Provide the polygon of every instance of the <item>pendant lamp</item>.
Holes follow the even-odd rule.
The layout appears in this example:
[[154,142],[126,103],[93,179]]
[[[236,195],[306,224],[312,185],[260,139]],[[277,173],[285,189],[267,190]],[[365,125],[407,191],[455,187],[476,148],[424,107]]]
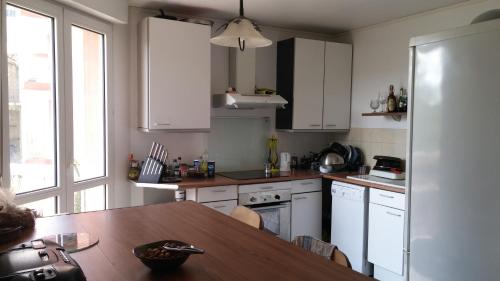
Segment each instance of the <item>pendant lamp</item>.
[[225,28],[223,32],[217,36],[211,38],[210,41],[213,44],[228,47],[232,47],[239,48],[242,52],[246,48],[254,48],[270,46],[273,42],[260,34],[260,28],[251,20],[244,16],[243,0],[240,0],[240,15],[237,17],[231,20],[219,28]]

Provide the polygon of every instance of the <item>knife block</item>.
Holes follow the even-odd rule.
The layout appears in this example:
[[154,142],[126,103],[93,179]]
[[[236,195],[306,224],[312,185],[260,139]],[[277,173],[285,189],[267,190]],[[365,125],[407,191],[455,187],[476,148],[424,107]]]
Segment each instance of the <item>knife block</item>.
[[159,183],[162,175],[164,171],[165,167],[160,161],[155,159],[149,156],[146,160],[139,177],[137,182],[144,183]]

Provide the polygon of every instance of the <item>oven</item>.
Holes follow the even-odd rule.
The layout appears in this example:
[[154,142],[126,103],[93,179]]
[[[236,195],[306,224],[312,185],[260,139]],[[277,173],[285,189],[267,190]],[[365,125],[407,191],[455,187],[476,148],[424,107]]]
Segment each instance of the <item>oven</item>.
[[291,222],[291,194],[290,190],[271,190],[267,191],[262,191],[246,193],[239,193],[239,204],[250,208],[256,212],[259,213],[263,221],[264,229],[287,241],[290,241]]

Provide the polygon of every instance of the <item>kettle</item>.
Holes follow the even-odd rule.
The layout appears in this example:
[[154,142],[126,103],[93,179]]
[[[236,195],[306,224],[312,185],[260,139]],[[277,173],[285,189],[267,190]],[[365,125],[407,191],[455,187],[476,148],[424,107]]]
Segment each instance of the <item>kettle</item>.
[[281,152],[280,155],[280,174],[286,174],[290,172],[292,170],[290,169],[291,163],[291,157],[289,152]]

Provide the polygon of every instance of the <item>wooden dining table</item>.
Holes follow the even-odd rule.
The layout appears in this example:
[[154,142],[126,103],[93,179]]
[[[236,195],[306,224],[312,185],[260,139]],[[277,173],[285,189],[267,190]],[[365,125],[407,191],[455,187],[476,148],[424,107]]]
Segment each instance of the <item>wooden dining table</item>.
[[[232,218],[197,203],[187,201],[179,202],[56,216],[37,219],[34,231],[18,239],[26,241],[59,233],[87,232],[98,236],[100,241],[96,246],[71,255],[79,263],[88,281],[97,280],[226,280],[230,281],[243,280],[313,280],[340,281],[373,280],[349,269],[297,247],[264,231],[253,228]],[[169,239],[185,241],[205,250],[203,255],[192,255],[179,269],[169,272],[154,272],[140,262],[132,253],[132,249],[140,244]]]

